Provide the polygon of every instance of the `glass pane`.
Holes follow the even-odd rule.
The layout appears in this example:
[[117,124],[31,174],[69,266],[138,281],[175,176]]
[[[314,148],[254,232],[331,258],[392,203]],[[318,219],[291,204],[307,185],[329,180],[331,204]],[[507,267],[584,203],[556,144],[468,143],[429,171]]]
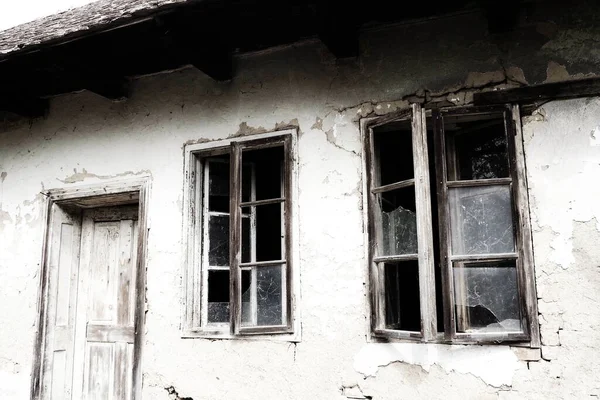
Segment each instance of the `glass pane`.
[[512,215],[512,203],[509,185],[498,186],[452,188],[448,190],[450,214],[450,223],[452,250],[453,255],[505,253],[515,252]]
[[217,158],[212,158],[208,159],[209,169],[209,194],[208,205],[209,211],[224,212],[229,212],[229,156],[220,156]]
[[251,215],[251,211],[255,213],[255,220],[254,233],[250,227],[250,234],[242,238],[242,247],[251,247],[251,235],[254,234],[255,238],[256,247],[255,251],[256,257],[255,261],[270,261],[282,259],[282,242],[284,235],[284,231],[282,231],[282,217],[283,203],[278,203],[266,205],[249,207],[244,207],[242,211]]
[[380,248],[381,256],[407,254],[416,254],[418,250],[417,241],[417,223],[416,218],[415,195],[414,186],[404,188],[378,194],[378,204],[381,214],[381,220],[382,242]]
[[522,330],[519,306],[516,269],[514,260],[497,263],[483,263],[471,264],[466,267],[453,267],[457,332],[521,332]]
[[286,277],[282,272],[282,266],[266,266],[264,267],[255,267],[251,268],[253,276],[255,277],[255,288],[253,292],[254,296],[249,294],[247,298],[251,305],[253,297],[255,302],[254,315],[251,307],[245,310],[243,316],[243,325],[248,326],[258,326],[283,325],[283,303],[284,301],[282,281]]
[[[242,153],[242,161],[244,165],[252,165],[254,169],[255,179],[255,200],[263,200],[275,198],[280,198],[282,195],[282,172],[284,156],[284,146],[278,146],[255,150],[244,150]],[[243,187],[250,187],[249,180],[251,184],[251,174],[244,174],[242,178],[243,183]]]
[[251,258],[250,233],[251,229],[250,217],[249,216],[245,217],[242,217],[242,247],[241,262],[250,262]]
[[376,164],[376,173],[378,176],[374,177],[373,188],[414,178],[413,152],[412,149],[412,130],[410,120],[394,122],[378,128],[373,131],[374,161]]
[[229,216],[209,216],[209,266],[229,266]]
[[[229,270],[208,270],[208,323],[229,323]],[[242,271],[242,309],[249,308],[249,301],[243,299],[250,297],[245,293],[249,293],[250,283],[250,271]]]
[[444,129],[447,134],[448,156],[448,180],[471,180],[509,177],[509,170],[507,146],[503,114],[494,114],[496,115],[444,117]]
[[420,331],[420,299],[419,294],[418,261],[404,261],[406,262],[388,263],[383,264],[384,271],[385,289],[385,327],[389,329],[409,331]]

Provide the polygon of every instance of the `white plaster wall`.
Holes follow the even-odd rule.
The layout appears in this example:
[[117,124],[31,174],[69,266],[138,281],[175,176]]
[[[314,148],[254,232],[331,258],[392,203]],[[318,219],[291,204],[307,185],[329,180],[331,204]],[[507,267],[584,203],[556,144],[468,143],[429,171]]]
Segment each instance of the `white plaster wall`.
[[[144,399],[169,399],[165,387],[174,386],[180,395],[198,399],[342,399],[359,392],[377,399],[408,399],[587,398],[600,395],[599,368],[600,294],[597,203],[592,196],[598,192],[600,148],[592,135],[599,127],[600,99],[549,103],[523,124],[532,210],[544,360],[534,362],[518,361],[532,355],[503,346],[453,346],[367,343],[368,313],[362,203],[361,142],[357,123],[360,116],[385,113],[407,104],[397,100],[432,81],[447,88],[474,85],[472,71],[493,71],[477,75],[481,86],[495,79],[494,47],[477,39],[485,28],[481,21],[469,21],[475,42],[468,47],[451,46],[452,56],[440,67],[424,69],[420,51],[437,54],[465,35],[447,27],[445,38],[432,42],[432,32],[413,27],[397,40],[406,45],[416,38],[424,41],[422,47],[394,47],[382,32],[372,33],[363,44],[367,50],[360,61],[336,62],[318,42],[238,59],[236,76],[232,83],[216,83],[193,69],[137,80],[130,100],[115,104],[87,92],[55,98],[48,118],[0,126],[0,386],[0,399],[24,399],[28,397],[34,336],[43,222],[41,189],[95,183],[111,177],[143,173],[152,175],[148,253],[148,308],[143,357]],[[302,342],[296,344],[266,341],[181,339],[179,332],[181,310],[183,151],[185,142],[274,129],[282,123],[299,126],[299,231]]]

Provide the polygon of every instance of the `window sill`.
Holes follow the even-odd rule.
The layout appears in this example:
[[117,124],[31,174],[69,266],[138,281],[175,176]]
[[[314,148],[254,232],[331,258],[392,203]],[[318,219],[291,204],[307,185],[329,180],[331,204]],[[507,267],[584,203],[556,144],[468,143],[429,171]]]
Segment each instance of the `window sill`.
[[298,333],[289,333],[285,332],[281,333],[257,334],[239,335],[232,335],[229,330],[207,329],[185,329],[181,331],[181,339],[197,339],[220,340],[237,340],[260,341],[286,342],[295,343],[301,342],[301,335]]
[[371,333],[368,342],[373,343],[414,343],[433,344],[456,345],[473,345],[508,346],[512,348],[533,349],[538,349],[538,347],[533,345],[529,339],[518,338],[490,339],[483,336],[464,338],[458,337],[453,340],[449,340],[445,339],[443,334],[438,334],[437,337],[431,340],[426,340],[422,338],[419,332],[415,332],[413,337],[409,337],[407,332],[402,332],[386,331]]

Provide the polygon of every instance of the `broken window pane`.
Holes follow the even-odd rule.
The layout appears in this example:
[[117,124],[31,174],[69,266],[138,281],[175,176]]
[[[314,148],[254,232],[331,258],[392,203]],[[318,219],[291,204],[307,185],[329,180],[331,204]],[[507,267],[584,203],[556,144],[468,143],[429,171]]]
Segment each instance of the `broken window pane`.
[[412,137],[411,120],[390,123],[384,126],[375,128],[373,135],[375,158],[377,161],[377,173],[380,178],[374,177],[373,188],[414,178],[414,172],[412,142]]
[[[208,323],[229,323],[229,270],[208,270]],[[250,271],[242,271],[242,308],[249,308],[250,276]]]
[[417,228],[415,198],[414,186],[377,194],[381,215],[381,220],[382,242],[380,248],[381,256],[387,255],[416,254],[418,249],[417,244]]
[[450,225],[452,249],[452,254],[457,255],[503,253],[511,253],[515,251],[512,214],[512,203],[509,185],[498,186],[452,188],[448,190],[450,214]]
[[448,156],[448,180],[466,180],[500,178],[509,177],[509,168],[506,135],[503,114],[494,114],[496,115],[448,117],[444,117],[444,129],[447,134]]
[[402,330],[407,331],[421,331],[420,318],[420,298],[419,293],[418,260],[393,263],[385,263],[383,266],[384,270],[385,288],[385,325],[386,329]]
[[209,217],[209,266],[229,266],[229,216],[217,216],[213,215]]
[[251,248],[250,244],[251,230],[251,224],[250,217],[248,216],[246,217],[242,217],[242,245],[241,262],[249,262],[251,259]]
[[224,156],[220,156],[217,158],[211,158],[207,161],[209,165],[208,169],[209,181],[209,194],[208,205],[209,211],[222,212],[229,212],[229,155]]
[[[282,272],[282,266],[274,266],[252,267],[252,272],[255,276],[256,282],[254,295],[256,307],[252,309],[243,310],[243,324],[246,326],[255,325],[259,326],[282,325],[283,300],[282,281],[285,277]],[[253,309],[255,314],[251,314]],[[248,296],[249,299],[253,296]]]
[[[248,207],[244,207],[241,211],[245,214],[255,213],[255,248],[256,259],[252,261],[270,261],[282,259],[282,250],[284,233],[282,229],[282,219],[283,203],[277,203],[265,205]],[[242,246],[245,247],[249,246],[248,241],[251,240],[251,236],[242,237]]]
[[502,262],[488,263],[473,263],[463,267],[453,267],[457,332],[522,332],[515,261],[511,260]]
[[[284,146],[278,146],[255,150],[244,150],[242,153],[242,158],[244,165],[252,165],[254,169],[255,179],[255,200],[264,200],[282,197],[282,174],[284,155]],[[242,183],[244,187],[252,176],[248,174],[244,174],[242,178]]]

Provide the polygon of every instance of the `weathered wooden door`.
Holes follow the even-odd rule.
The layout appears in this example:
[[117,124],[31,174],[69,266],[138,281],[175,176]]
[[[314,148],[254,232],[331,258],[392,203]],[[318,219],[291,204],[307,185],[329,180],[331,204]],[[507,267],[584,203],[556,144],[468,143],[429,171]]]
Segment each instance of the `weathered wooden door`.
[[[99,208],[84,210],[81,222],[78,265],[69,257],[70,272],[61,273],[58,267],[54,279],[50,279],[50,291],[57,294],[50,297],[49,308],[48,334],[53,338],[46,338],[47,348],[44,361],[44,399],[93,400],[132,400],[134,359],[136,343],[136,266],[138,233],[137,206],[120,206],[122,207]],[[63,223],[59,237],[53,244],[60,249],[51,249],[51,253],[57,253],[57,265],[64,268],[65,262],[59,259],[70,253],[74,243],[72,234],[65,235],[73,224],[72,219],[67,226]],[[64,310],[64,317],[59,318],[60,312],[51,309]],[[62,322],[62,327],[57,324],[53,326],[52,322]]]

